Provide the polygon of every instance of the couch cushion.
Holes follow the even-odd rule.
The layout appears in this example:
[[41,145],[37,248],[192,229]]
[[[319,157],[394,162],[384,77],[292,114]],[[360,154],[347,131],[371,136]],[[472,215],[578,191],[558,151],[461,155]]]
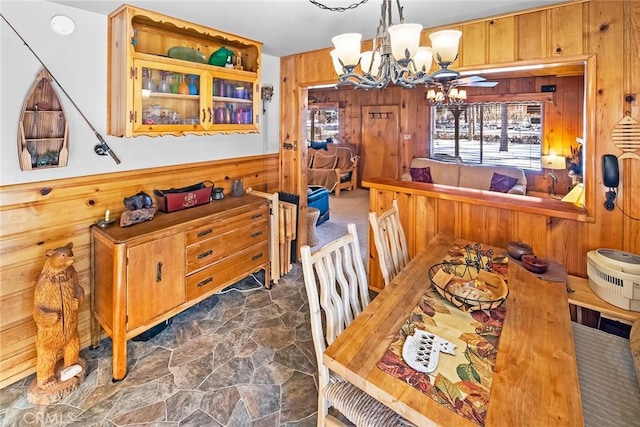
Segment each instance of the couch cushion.
[[490,189],[494,172],[495,173],[518,179],[517,180],[516,184],[523,185],[526,189],[526,177],[523,170],[518,168],[483,165],[473,165],[465,164],[460,167],[460,175],[459,186],[461,187],[472,188],[486,191]]
[[414,158],[411,163],[410,168],[424,168],[429,167],[433,184],[440,184],[452,186],[459,186],[459,174],[460,164],[456,163],[443,162],[426,158]]
[[336,165],[337,159],[336,155],[325,155],[319,152],[314,155],[313,166],[314,169],[334,169]]
[[433,183],[430,171],[430,166],[425,168],[411,168],[410,173],[413,181],[418,182]]
[[488,191],[492,191],[506,193],[517,183],[517,178],[515,178],[497,173],[494,172],[492,176],[490,187]]
[[336,147],[335,152],[337,160],[335,168],[341,169],[342,170],[350,168],[353,164],[352,159],[352,153],[350,149],[346,147]]

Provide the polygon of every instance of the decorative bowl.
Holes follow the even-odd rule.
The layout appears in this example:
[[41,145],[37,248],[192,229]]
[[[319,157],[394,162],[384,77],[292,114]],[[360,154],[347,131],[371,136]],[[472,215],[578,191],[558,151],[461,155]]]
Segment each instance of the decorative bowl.
[[507,284],[502,277],[495,273],[464,265],[456,265],[441,263],[432,266],[429,270],[429,277],[432,285],[441,296],[461,310],[466,311],[489,310],[499,307],[507,298],[509,291]]
[[546,259],[540,258],[534,255],[527,254],[522,256],[522,262],[524,267],[528,270],[532,272],[541,274],[546,272],[550,264]]
[[214,52],[209,58],[208,63],[215,66],[223,67],[227,64],[227,59],[229,56],[233,56],[233,52],[225,47],[221,47],[221,48]]
[[206,63],[206,56],[201,52],[195,49],[183,46],[176,46],[169,49],[167,55],[171,58],[200,63]]
[[508,243],[507,250],[510,256],[518,260],[520,260],[523,255],[528,254],[533,254],[533,249],[530,245],[521,241],[513,241]]

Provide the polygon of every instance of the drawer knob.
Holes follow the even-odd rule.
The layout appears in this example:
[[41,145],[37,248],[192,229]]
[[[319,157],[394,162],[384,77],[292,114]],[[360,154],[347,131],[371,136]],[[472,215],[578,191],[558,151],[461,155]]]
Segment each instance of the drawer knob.
[[197,259],[200,259],[205,258],[213,254],[213,252],[212,250],[208,250],[204,252],[198,255],[197,254]]
[[262,253],[254,255],[251,259],[253,260],[251,261],[254,261],[262,257],[264,255]]
[[206,229],[208,230],[204,230],[197,233],[197,237],[202,237],[212,233],[214,231],[211,229]]
[[213,280],[212,276],[197,283],[197,287],[201,287],[206,285],[207,284],[212,282]]
[[258,214],[255,214],[250,217],[250,219],[256,219],[262,217],[262,213]]
[[262,231],[258,231],[256,232],[255,232],[252,234],[251,235],[252,238],[262,235]]

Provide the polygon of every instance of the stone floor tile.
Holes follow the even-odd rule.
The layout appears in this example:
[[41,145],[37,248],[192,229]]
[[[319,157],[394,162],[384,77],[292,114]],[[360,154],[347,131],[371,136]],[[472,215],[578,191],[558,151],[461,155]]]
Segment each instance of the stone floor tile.
[[[175,336],[176,341],[178,345],[181,345],[196,337],[201,335],[201,330],[199,324],[199,320],[193,320],[193,319],[187,322],[181,323],[174,322],[171,327]],[[166,334],[169,336],[171,334]]]
[[312,374],[317,371],[316,367],[310,362],[306,356],[298,347],[292,344],[275,352],[274,361],[292,369],[306,373]]
[[255,330],[251,337],[259,344],[264,347],[275,349],[279,349],[287,346],[294,342],[295,338],[295,331],[293,328],[279,327],[281,328],[259,329]]
[[294,370],[276,362],[272,362],[258,369],[257,369],[252,381],[255,384],[268,384],[281,385],[290,378],[294,371]]
[[229,331],[226,335],[222,335],[218,343],[215,347],[213,352],[214,356],[214,369],[217,369],[228,362],[232,358],[238,356],[245,344],[251,340],[251,335],[253,331],[247,328],[242,328]]
[[173,350],[169,366],[173,367],[182,365],[197,359],[213,352],[213,350],[220,340],[221,336],[215,335],[203,334],[193,339]]
[[256,420],[252,420],[251,427],[271,427],[278,426],[279,424],[279,412],[276,412],[265,417]]
[[215,421],[215,420],[205,413],[200,410],[197,410],[189,416],[183,420],[178,424],[181,427],[201,427],[205,426],[210,427],[216,427],[221,425]]
[[275,300],[275,303],[285,312],[291,311],[295,312],[300,310],[302,306],[306,303],[306,299],[300,293],[296,292],[281,299]]
[[317,368],[317,360],[314,345],[312,340],[307,340],[303,341],[297,340],[294,344],[305,356],[309,362],[313,365],[314,369]]
[[286,423],[294,421],[301,421],[317,412],[317,390],[315,381],[313,376],[298,372],[294,372],[290,379],[283,384],[281,389],[283,398],[281,403],[280,420],[281,423]]
[[213,371],[213,353],[208,353],[208,354],[187,363],[177,366],[171,367],[170,370],[173,374],[176,386],[181,389],[196,389]]
[[280,386],[272,385],[253,384],[251,385],[239,385],[238,389],[247,410],[252,420],[262,418],[270,414],[279,412],[280,408],[281,394]]
[[205,391],[209,390],[213,390],[240,384],[249,384],[254,373],[253,363],[251,358],[233,358],[217,369],[197,388],[201,390]]
[[181,390],[164,401],[166,404],[167,420],[172,421],[179,421],[187,418],[197,411],[201,412],[199,409],[203,393],[196,390]]
[[128,412],[124,412],[116,416],[110,416],[108,420],[117,425],[125,425],[160,422],[161,421],[165,421],[167,408],[164,401],[161,401],[144,406],[138,407]]
[[169,368],[169,363],[172,355],[171,351],[166,349],[157,347],[145,356],[139,359],[132,369],[127,370],[127,375],[123,381],[126,385],[128,387],[141,384],[155,380],[170,373]]
[[301,420],[288,422],[284,424],[280,424],[284,427],[316,427],[317,425],[317,414],[315,413],[308,417]]
[[107,418],[112,420],[123,414],[128,413],[137,408],[143,407],[156,402],[158,385],[157,381],[153,381],[134,387],[130,387],[123,389],[118,399],[108,413]]
[[251,357],[255,368],[257,369],[265,364],[270,363],[273,359],[274,353],[275,355],[275,350],[264,347],[259,347],[252,353]]
[[241,399],[236,406],[231,416],[227,425],[229,427],[249,427],[252,421],[244,403]]
[[234,410],[241,398],[241,396],[236,386],[232,386],[218,390],[210,391],[204,393],[201,402],[200,409],[208,414],[221,424],[226,425],[229,421]]

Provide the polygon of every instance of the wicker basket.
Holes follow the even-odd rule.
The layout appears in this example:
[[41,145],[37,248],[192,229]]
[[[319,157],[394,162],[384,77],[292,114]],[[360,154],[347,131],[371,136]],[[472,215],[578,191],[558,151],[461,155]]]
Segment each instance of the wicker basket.
[[[441,296],[463,311],[489,310],[499,307],[507,298],[509,291],[508,286],[501,276],[491,272],[464,265],[457,265],[445,263],[441,263],[432,266],[429,270],[429,277],[432,285]],[[494,294],[494,298],[474,298],[461,295],[456,293],[452,290],[455,283],[468,282],[473,280],[478,280],[485,284],[492,294]]]

